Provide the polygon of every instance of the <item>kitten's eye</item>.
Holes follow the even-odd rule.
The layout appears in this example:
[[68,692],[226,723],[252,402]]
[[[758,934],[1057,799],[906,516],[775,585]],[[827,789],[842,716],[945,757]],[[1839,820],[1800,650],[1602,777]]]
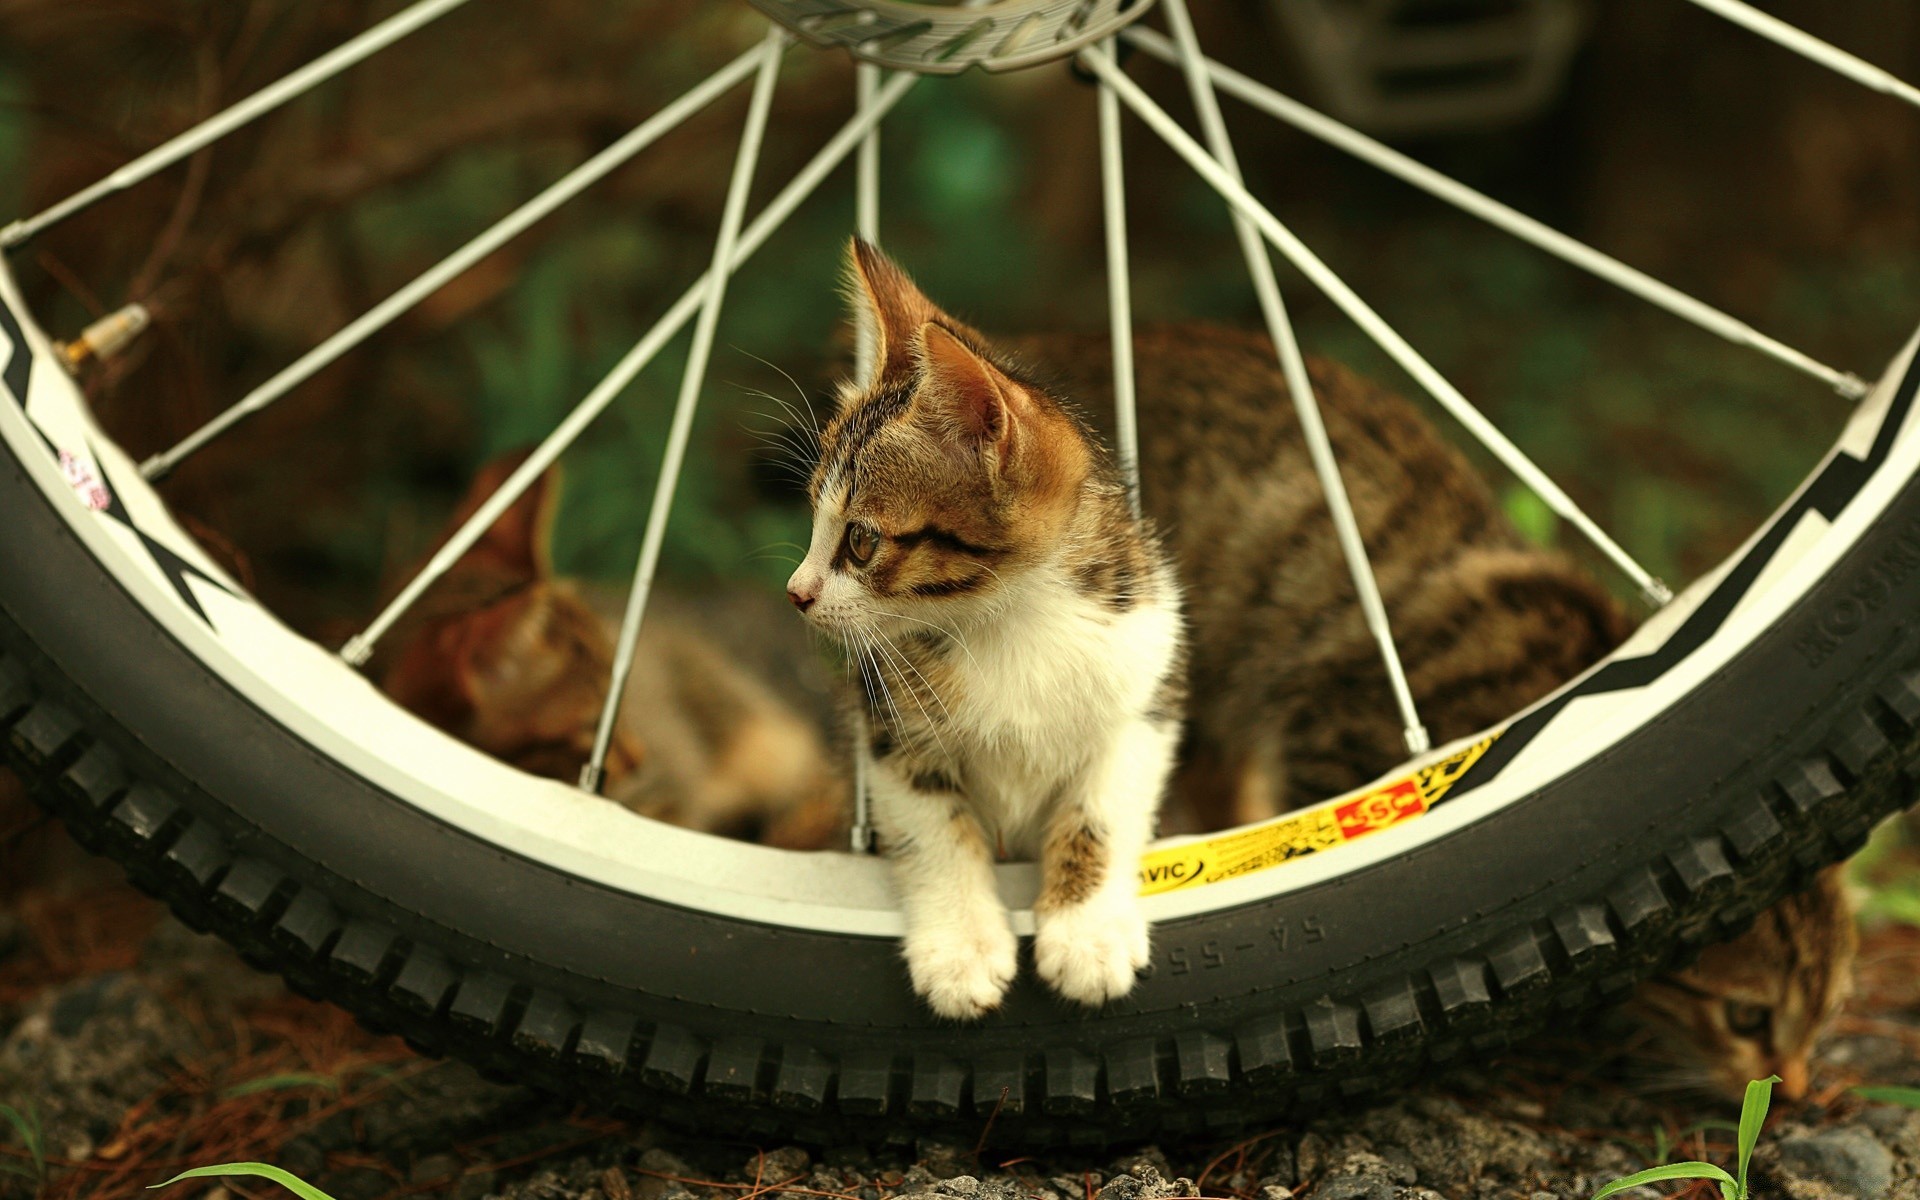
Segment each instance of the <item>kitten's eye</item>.
[[848,558],[855,566],[864,566],[871,560],[879,545],[879,535],[869,527],[858,523],[849,523],[845,533],[845,547]]
[[1729,1030],[1736,1035],[1752,1037],[1764,1033],[1770,1025],[1771,1015],[1770,1010],[1763,1006],[1730,1000],[1725,1004],[1725,1014]]

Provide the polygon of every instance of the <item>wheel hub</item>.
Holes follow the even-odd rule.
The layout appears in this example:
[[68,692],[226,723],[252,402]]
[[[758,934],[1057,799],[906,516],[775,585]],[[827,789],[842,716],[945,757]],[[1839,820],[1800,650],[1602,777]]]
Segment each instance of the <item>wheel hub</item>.
[[901,0],[750,0],[761,11],[814,45],[845,48],[858,59],[890,68],[932,74],[955,74],[977,65],[991,71],[1015,70],[1063,58],[1085,45],[1113,34],[1149,9],[1153,0],[991,0],[962,6]]

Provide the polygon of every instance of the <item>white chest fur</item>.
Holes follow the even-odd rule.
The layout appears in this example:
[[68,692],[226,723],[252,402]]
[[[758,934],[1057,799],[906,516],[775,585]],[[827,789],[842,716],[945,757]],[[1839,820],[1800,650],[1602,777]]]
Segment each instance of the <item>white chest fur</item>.
[[1180,615],[1172,603],[1142,603],[1120,613],[1058,580],[1047,580],[1012,602],[994,621],[972,631],[952,663],[947,732],[978,813],[1006,839],[1010,853],[1029,848],[1049,799],[1147,711],[1175,653],[1180,635]]

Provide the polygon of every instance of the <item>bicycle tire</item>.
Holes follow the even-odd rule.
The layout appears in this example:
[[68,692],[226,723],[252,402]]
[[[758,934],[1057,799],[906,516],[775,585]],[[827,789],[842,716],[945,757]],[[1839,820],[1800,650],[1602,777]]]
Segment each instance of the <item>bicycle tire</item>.
[[[113,858],[192,926],[219,934],[255,964],[432,1054],[454,1054],[497,1076],[696,1127],[830,1143],[934,1132],[1054,1146],[1221,1132],[1391,1086],[1419,1070],[1497,1046],[1556,1017],[1623,995],[1640,978],[1681,962],[1863,842],[1875,821],[1912,800],[1920,754],[1920,481],[1909,473],[1848,548],[1779,617],[1657,718],[1518,801],[1402,852],[1278,896],[1157,924],[1154,970],[1129,999],[1092,1015],[1049,997],[1025,971],[1004,1011],[970,1027],[936,1022],[914,1001],[890,939],[828,934],[701,911],[597,885],[439,819],[358,775],[263,711],[186,647],[102,566],[17,436],[0,466],[0,716],[10,765],[83,844]],[[1880,471],[1911,420],[1920,369],[1910,345],[1857,454],[1836,451],[1692,610],[1725,619],[1803,514],[1841,512]],[[1502,754],[1607,672],[1646,672],[1663,651],[1606,665],[1508,726]],[[14,349],[3,383],[18,398],[32,353],[2,305]]]

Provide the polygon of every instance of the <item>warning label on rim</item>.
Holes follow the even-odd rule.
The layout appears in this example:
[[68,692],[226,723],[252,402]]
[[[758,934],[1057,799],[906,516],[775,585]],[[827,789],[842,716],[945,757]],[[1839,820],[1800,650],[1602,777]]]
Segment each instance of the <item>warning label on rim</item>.
[[1140,860],[1141,895],[1152,895],[1236,878],[1353,841],[1363,836],[1417,818],[1433,806],[1500,736],[1498,731],[1420,769],[1362,794],[1205,839],[1151,851]]

